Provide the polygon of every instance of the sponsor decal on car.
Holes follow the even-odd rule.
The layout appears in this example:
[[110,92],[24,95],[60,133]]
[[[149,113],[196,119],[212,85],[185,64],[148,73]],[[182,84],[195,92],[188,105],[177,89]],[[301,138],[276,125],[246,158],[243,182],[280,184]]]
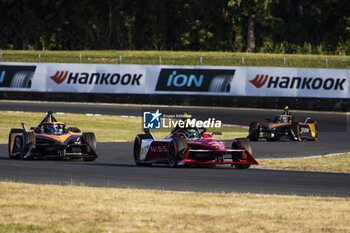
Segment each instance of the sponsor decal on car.
[[166,146],[152,146],[148,149],[152,152],[159,153],[167,152],[168,151]]
[[309,133],[310,131],[311,130],[307,127],[303,127],[300,129],[301,133]]

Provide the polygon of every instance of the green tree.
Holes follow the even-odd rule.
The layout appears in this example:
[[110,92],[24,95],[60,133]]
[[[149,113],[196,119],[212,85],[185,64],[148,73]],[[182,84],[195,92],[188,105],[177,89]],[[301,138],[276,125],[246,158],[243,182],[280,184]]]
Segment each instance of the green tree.
[[[262,21],[265,17],[270,16],[271,12],[271,4],[279,0],[229,0],[227,5],[234,11],[233,17],[235,18],[233,22],[240,24],[241,28],[243,22],[246,21],[247,23],[246,28],[247,34],[246,52],[254,52],[256,47],[255,40],[256,40],[255,29],[255,25],[257,21]],[[236,30],[238,30],[236,37],[237,42],[237,37],[240,38],[242,37],[242,32],[243,30],[236,26]]]

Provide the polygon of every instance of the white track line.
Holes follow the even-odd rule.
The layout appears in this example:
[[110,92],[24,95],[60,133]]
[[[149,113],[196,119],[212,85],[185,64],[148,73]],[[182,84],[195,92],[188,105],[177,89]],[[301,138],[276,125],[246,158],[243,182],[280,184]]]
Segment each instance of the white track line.
[[330,157],[335,156],[339,156],[343,154],[349,154],[350,152],[341,152],[337,153],[333,153],[322,155],[314,155],[299,157],[290,157],[274,158],[267,158],[269,157],[261,158],[257,158],[260,159],[302,159],[315,158]]
[[347,154],[350,153],[350,152],[344,152],[340,153],[334,153],[323,155],[316,155],[304,157],[300,157],[303,158],[314,158],[327,157],[338,156],[343,154]]

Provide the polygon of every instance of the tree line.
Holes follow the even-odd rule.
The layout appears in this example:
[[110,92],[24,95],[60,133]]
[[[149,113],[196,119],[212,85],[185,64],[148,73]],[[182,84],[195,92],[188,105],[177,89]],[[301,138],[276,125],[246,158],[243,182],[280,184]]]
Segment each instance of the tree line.
[[350,1],[338,0],[83,0],[0,0],[0,49],[35,50],[125,50],[223,51],[244,52],[289,53],[330,54],[345,55],[350,53]]

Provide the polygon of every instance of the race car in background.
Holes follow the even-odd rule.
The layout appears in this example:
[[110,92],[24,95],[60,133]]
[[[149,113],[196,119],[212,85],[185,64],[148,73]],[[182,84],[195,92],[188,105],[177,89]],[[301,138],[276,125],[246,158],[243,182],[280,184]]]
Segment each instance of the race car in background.
[[312,120],[308,116],[305,121],[301,122],[295,121],[295,117],[288,111],[288,106],[286,106],[283,113],[276,116],[272,119],[266,119],[266,123],[254,122],[250,122],[249,133],[248,138],[252,141],[257,141],[263,138],[269,141],[277,141],[286,139],[296,141],[306,140],[315,141],[318,139],[318,128],[317,121]]
[[137,166],[143,166],[155,164],[167,164],[171,167],[190,165],[230,164],[239,169],[245,169],[249,168],[251,164],[258,164],[252,154],[252,150],[248,140],[244,138],[240,138],[234,139],[230,148],[226,148],[224,142],[213,138],[213,134],[221,134],[215,131],[212,135],[206,134],[206,128],[188,127],[174,129],[166,138],[159,140],[155,140],[153,136],[149,130],[145,130],[145,134],[140,134],[136,136],[134,143],[134,159]]
[[96,139],[94,133],[83,133],[76,127],[68,127],[67,129],[65,124],[57,121],[50,110],[46,116],[37,127],[30,127],[31,131],[28,131],[24,123],[22,123],[22,129],[10,129],[8,148],[10,158],[28,159],[39,158],[64,159],[79,159],[81,158],[85,161],[92,161],[97,158],[96,145]]

